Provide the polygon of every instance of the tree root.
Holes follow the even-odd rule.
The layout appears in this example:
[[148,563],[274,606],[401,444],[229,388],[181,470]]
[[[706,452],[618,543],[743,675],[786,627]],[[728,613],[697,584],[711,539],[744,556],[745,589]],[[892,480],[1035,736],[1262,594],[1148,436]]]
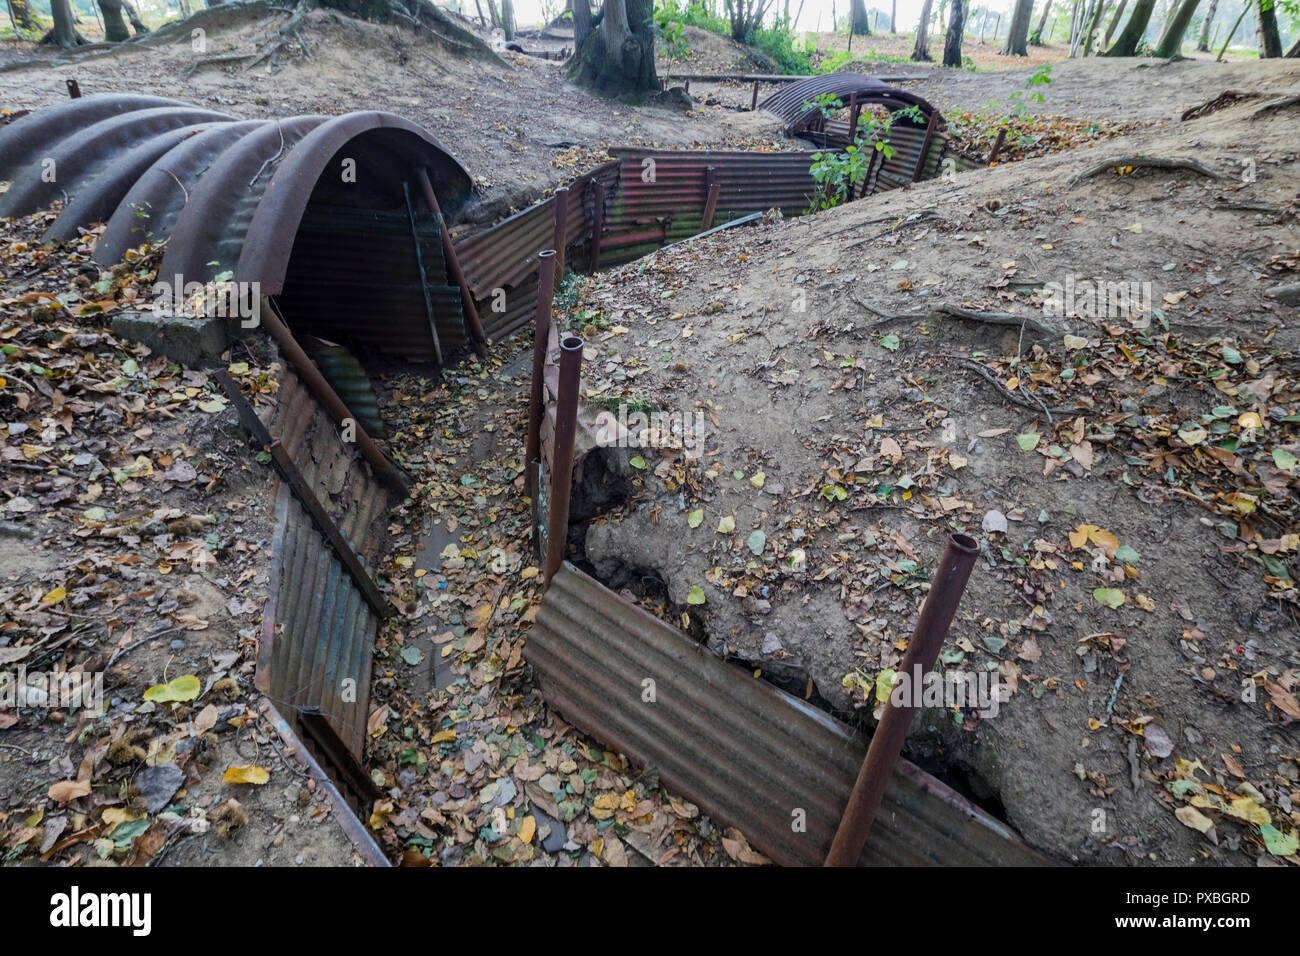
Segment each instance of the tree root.
[[930,310],[929,317],[936,317],[946,315],[956,318],[989,324],[1011,326],[1030,329],[1046,335],[1057,335],[1057,329],[1031,316],[1006,313],[996,313],[976,311],[948,303],[940,303]]
[[1043,417],[1050,427],[1054,424],[1053,413],[1062,414],[1074,414],[1078,409],[1050,408],[1031,392],[1027,393],[1032,401],[1008,389],[998,380],[993,371],[979,361],[965,357],[948,355],[944,358],[964,364],[992,385],[1001,397],[1018,406],[1031,410]]
[[1300,94],[1292,94],[1278,97],[1262,105],[1251,113],[1250,120],[1253,121],[1259,118],[1265,114],[1275,112],[1295,105],[1300,103]]
[[1228,178],[1193,160],[1187,159],[1169,159],[1153,157],[1133,156],[1135,157],[1123,157],[1104,161],[1075,176],[1070,182],[1072,186],[1108,170],[1126,167],[1141,168],[1182,169],[1194,172],[1205,177],[1221,180]]

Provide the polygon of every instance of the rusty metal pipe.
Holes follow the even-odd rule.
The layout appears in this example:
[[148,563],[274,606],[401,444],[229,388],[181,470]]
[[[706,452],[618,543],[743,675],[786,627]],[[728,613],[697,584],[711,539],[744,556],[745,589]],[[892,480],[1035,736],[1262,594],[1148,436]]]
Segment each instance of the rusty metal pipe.
[[[891,698],[875,731],[825,862],[825,866],[855,866],[860,857],[917,708],[909,701],[896,705]],[[979,552],[979,543],[971,536],[959,533],[950,535],[898,672],[916,680],[915,668],[919,666],[921,677],[932,668],[944,641]]]
[[535,512],[538,500],[536,464],[540,459],[540,433],[546,407],[544,377],[545,361],[548,348],[553,296],[556,254],[554,250],[547,249],[539,252],[539,274],[529,412],[524,462],[527,469],[525,487]]
[[566,548],[578,400],[584,342],[578,336],[565,336],[561,342],[561,353],[551,476],[545,580],[548,588],[553,577],[561,568]]
[[426,169],[420,166],[417,170],[417,176],[424,198],[431,211],[437,217],[445,261],[450,277],[460,289],[463,309],[475,349],[481,360],[486,358],[486,340],[473,295],[456,253],[448,228]]
[[555,206],[554,211],[554,230],[553,247],[556,255],[555,276],[561,281],[563,280],[568,239],[567,229],[569,192],[569,187],[558,187],[554,193]]
[[260,323],[275,340],[287,359],[336,423],[341,427],[346,419],[354,423],[356,443],[363,456],[371,465],[379,479],[391,488],[404,495],[410,490],[410,479],[386,457],[295,339],[269,298],[263,295],[261,303]]

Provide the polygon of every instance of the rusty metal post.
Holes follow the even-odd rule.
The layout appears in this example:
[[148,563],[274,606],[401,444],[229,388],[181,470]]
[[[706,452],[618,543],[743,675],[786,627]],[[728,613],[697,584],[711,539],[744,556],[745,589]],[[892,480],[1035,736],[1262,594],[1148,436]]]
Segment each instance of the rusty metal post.
[[912,178],[912,182],[918,182],[922,177],[939,118],[939,113],[936,109],[931,111]]
[[544,373],[546,355],[548,348],[554,285],[555,251],[550,249],[539,252],[539,278],[535,325],[532,376],[525,454],[526,480],[526,490],[535,510],[538,500],[538,493],[536,468],[540,461],[540,438],[542,421],[545,414],[545,396]]
[[[910,700],[896,705],[891,696],[871,742],[825,862],[825,866],[855,866],[860,857],[917,708]],[[979,552],[979,543],[971,536],[959,533],[950,535],[898,672],[914,683],[932,668],[944,641]]]
[[856,141],[856,133],[860,117],[860,111],[861,107],[857,99],[857,93],[852,93],[850,99],[849,143],[853,145]]
[[82,94],[77,80],[73,78],[67,78],[65,82],[68,90],[69,97],[74,99],[81,98]]
[[566,547],[579,388],[584,341],[578,336],[565,336],[561,343],[561,352],[549,505],[547,548],[545,563],[545,581],[547,588],[563,563]]
[[554,237],[552,246],[555,252],[555,276],[558,281],[563,281],[568,237],[567,231],[569,187],[558,187],[554,193],[555,206],[554,213]]
[[756,110],[758,97],[759,85],[759,80],[754,80],[751,102],[751,112]]
[[604,227],[605,195],[604,186],[593,179],[592,183],[593,201],[593,207],[591,229],[591,238],[589,246],[589,258],[590,272],[595,273],[599,268],[601,241]]
[[480,358],[486,358],[486,340],[473,295],[458,259],[448,228],[426,169],[422,167],[417,170],[417,177],[427,205],[438,220],[444,255],[449,275],[453,282],[460,288],[463,308],[471,339]]
[[355,441],[364,458],[369,462],[380,480],[403,495],[409,491],[410,481],[402,471],[385,456],[295,339],[269,298],[264,295],[261,300],[260,324],[268,331],[297,373],[321,402],[335,422],[341,426],[346,419],[355,425]]
[[1005,127],[999,129],[994,145],[985,164],[990,166],[997,162],[1000,151],[1005,141],[1006,131]]
[[713,227],[720,190],[720,186],[716,178],[716,169],[712,166],[707,166],[705,172],[706,197],[701,224],[701,231],[706,232]]

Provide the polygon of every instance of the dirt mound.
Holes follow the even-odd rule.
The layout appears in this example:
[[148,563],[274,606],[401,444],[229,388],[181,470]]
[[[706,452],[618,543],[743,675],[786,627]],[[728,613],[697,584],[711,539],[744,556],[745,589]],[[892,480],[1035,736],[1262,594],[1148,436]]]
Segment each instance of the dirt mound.
[[707,30],[687,25],[684,29],[688,49],[683,58],[671,63],[660,52],[656,60],[656,69],[661,76],[669,76],[673,74],[722,74],[775,73],[779,71],[773,61],[759,50]]
[[[574,316],[588,330],[587,385],[605,408],[620,402],[703,418],[707,439],[698,462],[670,449],[605,449],[597,454],[638,486],[629,504],[590,525],[586,558],[612,585],[641,588],[653,610],[696,628],[709,645],[869,723],[878,687],[887,688],[947,531],[977,534],[985,550],[941,658],[946,670],[997,675],[1011,693],[995,714],[936,708],[910,738],[914,758],[965,777],[970,792],[994,800],[1032,843],[1064,860],[1115,863],[1269,862],[1298,823],[1300,643],[1295,582],[1296,455],[1300,450],[1300,316],[1284,288],[1296,282],[1294,108],[1261,111],[1263,97],[1175,128],[1143,132],[1105,145],[888,192],[829,213],[687,243],[592,282]],[[1136,157],[1191,157],[1225,177],[1139,166]],[[1100,288],[1132,295],[1120,311],[1095,307]],[[1128,156],[1119,166],[1076,181],[1091,165]],[[1020,319],[961,319],[963,309]]]

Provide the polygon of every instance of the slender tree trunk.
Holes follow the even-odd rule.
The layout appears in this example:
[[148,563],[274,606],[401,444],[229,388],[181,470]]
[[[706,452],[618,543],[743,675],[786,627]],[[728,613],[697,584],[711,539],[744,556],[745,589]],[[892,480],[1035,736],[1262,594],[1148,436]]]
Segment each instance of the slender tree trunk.
[[28,4],[27,0],[8,0],[8,6],[10,18],[16,33],[36,33],[40,31],[40,25]]
[[1209,52],[1209,44],[1211,25],[1217,12],[1217,8],[1218,0],[1211,0],[1208,12],[1203,20],[1196,48],[1197,52]]
[[943,66],[958,68],[962,67],[962,43],[966,14],[966,0],[952,0],[952,7],[944,45]]
[[1128,0],[1119,0],[1119,4],[1114,13],[1111,17],[1103,37],[1102,48],[1109,48],[1112,36],[1116,28],[1122,19]]
[[990,13],[988,6],[986,5],[983,10],[983,15],[981,22],[978,40],[979,46],[984,44],[985,31]]
[[1083,57],[1091,56],[1096,34],[1100,28],[1100,21],[1105,9],[1109,4],[1099,0],[1094,0],[1092,15],[1088,22],[1083,45]]
[[1135,0],[1130,18],[1113,45],[1104,55],[1119,57],[1129,57],[1135,55],[1138,45],[1141,41],[1155,7],[1156,0]]
[[1277,18],[1276,1],[1265,8],[1265,2],[1257,3],[1256,28],[1259,54],[1260,58],[1281,58],[1283,53]]
[[501,23],[505,39],[508,41],[514,40],[516,33],[516,26],[513,0],[501,0]]
[[1008,32],[1006,44],[999,52],[1003,55],[1028,56],[1027,39],[1032,12],[1033,0],[1016,0]]
[[1031,34],[1028,42],[1030,45],[1039,46],[1044,45],[1043,34],[1044,28],[1050,11],[1052,6],[1052,0],[1047,0],[1040,17],[1037,26]]
[[1156,56],[1167,59],[1180,53],[1185,36],[1200,0],[1182,0],[1171,12],[1165,23],[1156,47]]
[[897,5],[897,0],[892,0],[891,6],[890,25],[890,33],[896,35],[897,33],[896,25]]
[[914,61],[927,61],[931,59],[928,53],[928,29],[933,0],[924,0],[916,35],[914,48],[910,58]]
[[1243,6],[1242,10],[1219,51],[1215,62],[1221,62],[1226,51],[1242,21],[1249,10],[1251,6],[1251,0],[1248,0]]
[[121,0],[124,11],[125,12],[133,32],[138,35],[150,32],[148,27],[144,24],[135,7],[129,0]]
[[500,29],[500,16],[496,0],[487,0],[488,7],[491,24],[492,29]]

